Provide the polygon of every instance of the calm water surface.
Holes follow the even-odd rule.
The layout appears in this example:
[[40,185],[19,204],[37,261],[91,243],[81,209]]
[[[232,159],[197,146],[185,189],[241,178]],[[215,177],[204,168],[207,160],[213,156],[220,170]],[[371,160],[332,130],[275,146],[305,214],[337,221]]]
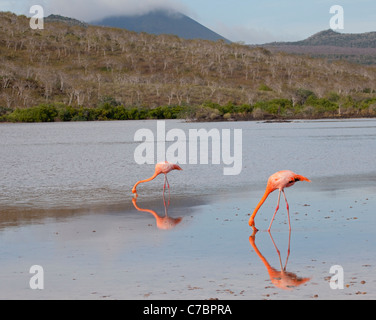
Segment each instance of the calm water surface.
[[[170,172],[171,204],[166,210],[161,196],[163,176],[138,187],[138,202],[133,205],[131,189],[134,183],[153,175],[154,165],[136,165],[133,153],[140,142],[134,142],[135,132],[141,128],[151,129],[156,136],[157,121],[57,123],[45,124],[0,124],[0,299],[44,299],[48,298],[65,299],[210,299],[295,299],[376,299],[376,280],[374,246],[376,238],[374,233],[376,198],[376,120],[349,120],[345,121],[300,121],[288,123],[238,122],[224,123],[185,123],[178,121],[166,121],[166,130],[181,129],[188,134],[188,129],[243,129],[243,170],[239,176],[223,176],[223,165],[182,165],[184,171]],[[276,193],[267,200],[256,218],[256,225],[261,229],[254,241],[250,239],[251,231],[247,223],[250,212],[262,196],[268,175],[283,169],[290,169],[311,179],[312,183],[300,183],[287,191],[292,221],[291,247],[284,284],[278,283],[280,267],[279,252],[284,266],[288,253],[289,235],[283,204],[272,227],[272,237],[265,231],[276,206]],[[42,265],[46,273],[45,290],[35,291],[27,287],[30,279],[29,268],[35,264]],[[345,272],[345,289],[336,291],[329,288],[329,270],[332,265],[341,265]],[[297,280],[303,283],[293,290],[289,286]]]
[[[151,129],[157,138],[156,121],[133,121],[129,122],[91,122],[36,124],[0,124],[0,206],[59,207],[78,207],[83,205],[121,203],[128,197],[134,183],[153,175],[154,165],[136,165],[134,158],[135,149],[141,143],[134,141],[135,132],[141,128]],[[182,165],[184,172],[174,172],[169,175],[174,196],[188,196],[226,192],[233,192],[263,188],[267,177],[278,170],[289,169],[318,181],[337,177],[337,181],[341,184],[341,177],[357,176],[356,180],[374,176],[376,172],[376,120],[351,120],[347,121],[316,121],[284,123],[241,122],[227,123],[185,123],[178,121],[166,121],[166,131],[176,128],[184,130],[188,134],[189,129],[230,129],[243,129],[243,170],[239,176],[223,176],[224,164],[218,165],[204,165]],[[150,183],[140,186],[138,190],[152,198],[159,197],[163,179],[162,177]]]

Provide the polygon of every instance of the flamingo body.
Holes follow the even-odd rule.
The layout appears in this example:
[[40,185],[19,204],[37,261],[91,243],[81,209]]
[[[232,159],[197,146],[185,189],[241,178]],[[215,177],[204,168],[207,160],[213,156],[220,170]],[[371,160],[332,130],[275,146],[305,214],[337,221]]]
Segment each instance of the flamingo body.
[[156,163],[154,175],[147,179],[138,181],[134,186],[131,192],[137,194],[137,189],[136,191],[137,186],[141,183],[148,182],[156,178],[158,175],[163,174],[165,175],[165,182],[163,190],[164,189],[165,191],[166,182],[168,186],[169,189],[168,179],[167,181],[167,175],[170,171],[175,170],[182,170],[180,166],[177,165],[167,161],[164,162]]
[[249,225],[256,230],[255,226],[254,219],[258,211],[265,201],[269,195],[271,193],[276,190],[279,190],[279,193],[277,207],[275,211],[274,215],[271,221],[268,231],[270,231],[273,222],[276,214],[279,208],[280,198],[282,192],[285,199],[287,209],[290,231],[291,227],[289,213],[289,207],[284,190],[286,188],[293,186],[296,182],[301,181],[305,181],[312,182],[307,178],[297,174],[289,170],[284,170],[276,173],[270,176],[268,180],[266,190],[261,200],[258,204],[254,211],[249,220]]

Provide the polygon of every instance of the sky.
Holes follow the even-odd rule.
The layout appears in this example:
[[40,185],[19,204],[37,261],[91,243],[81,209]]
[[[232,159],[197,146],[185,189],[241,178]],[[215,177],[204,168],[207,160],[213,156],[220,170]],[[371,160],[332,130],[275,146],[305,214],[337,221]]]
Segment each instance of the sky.
[[244,42],[248,44],[260,44],[275,41],[293,41],[302,40],[320,31],[330,29],[330,21],[334,15],[330,13],[330,8],[335,5],[343,6],[344,13],[344,29],[335,31],[346,33],[356,33],[376,31],[376,0],[370,0],[284,0],[152,0],[0,0],[0,11],[9,11],[30,16],[30,6],[35,5],[41,5],[44,9],[45,16],[53,13],[71,17],[85,21],[91,21],[115,14],[142,14],[158,8],[169,9],[182,12],[202,24],[232,41]]

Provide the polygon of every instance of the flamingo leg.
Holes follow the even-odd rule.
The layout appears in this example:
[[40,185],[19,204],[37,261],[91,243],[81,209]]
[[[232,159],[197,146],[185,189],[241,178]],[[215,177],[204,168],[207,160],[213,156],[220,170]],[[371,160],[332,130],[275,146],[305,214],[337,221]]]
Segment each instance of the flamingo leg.
[[167,175],[165,175],[165,179],[169,190],[170,186],[168,180]]
[[284,198],[286,203],[287,213],[288,215],[289,229],[291,231],[290,214],[289,216],[289,204],[288,204],[286,196],[284,190],[282,190]]
[[269,235],[276,250],[278,255],[281,269],[281,271],[283,267],[282,264],[281,255],[279,250],[275,243],[271,233],[269,230]]
[[170,200],[170,187],[167,176],[166,174],[165,177],[166,180],[169,193],[169,202]]
[[170,198],[168,199],[168,203],[166,204],[165,194],[163,192],[163,200],[165,211],[165,217],[169,216],[168,215],[168,208],[170,204]]
[[279,190],[278,200],[276,209],[273,217],[270,223],[268,230],[270,232],[272,224],[275,218],[276,214],[279,209],[280,200],[281,190]]
[[290,254],[290,247],[291,235],[291,231],[290,229],[289,233],[288,248],[286,260],[285,265],[283,270],[286,271],[286,269],[288,261]]
[[275,248],[279,257],[279,259],[281,270],[282,272],[282,269],[285,273],[288,261],[290,255],[290,251],[291,233],[291,229],[289,232],[288,249],[285,263],[284,268],[282,264],[281,256],[280,252],[274,240],[270,231],[269,232],[270,237]]
[[164,179],[163,194],[164,197],[166,186],[167,185],[169,193],[169,195],[168,206],[170,203],[170,186],[168,181],[167,174],[166,173]]
[[163,194],[164,194],[166,186],[166,182],[167,178],[165,174],[164,181],[163,190]]

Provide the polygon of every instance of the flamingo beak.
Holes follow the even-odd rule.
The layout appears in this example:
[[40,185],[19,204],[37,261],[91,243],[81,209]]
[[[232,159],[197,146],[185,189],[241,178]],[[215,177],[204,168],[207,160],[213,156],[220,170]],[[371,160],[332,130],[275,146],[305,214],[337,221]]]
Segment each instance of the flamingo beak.
[[310,182],[312,181],[307,178],[303,176],[299,175],[298,174],[295,178],[295,181],[305,181]]

